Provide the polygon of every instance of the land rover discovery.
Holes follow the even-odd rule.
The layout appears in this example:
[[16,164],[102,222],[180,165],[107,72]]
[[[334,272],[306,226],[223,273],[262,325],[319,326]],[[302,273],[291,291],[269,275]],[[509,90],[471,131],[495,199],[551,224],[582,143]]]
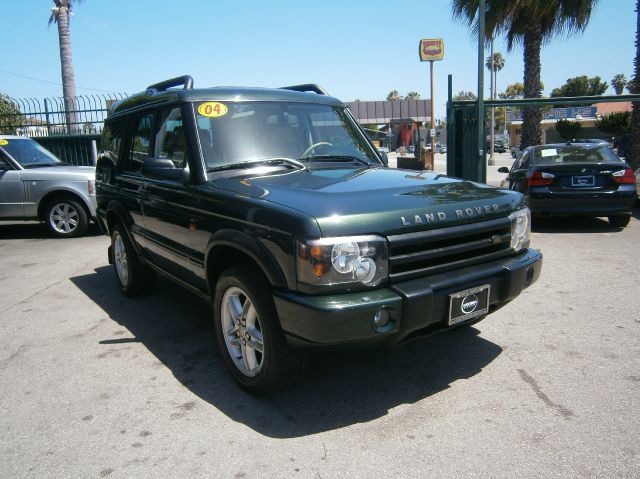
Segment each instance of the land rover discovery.
[[192,77],[185,76],[158,83],[114,105],[106,121],[97,168],[98,217],[104,232],[112,238],[108,256],[123,295],[135,295],[151,290],[156,272],[163,274],[210,302],[220,350],[231,374],[247,390],[260,394],[285,384],[300,369],[304,351],[337,347],[396,345],[437,331],[472,324],[511,300],[540,277],[542,253],[529,248],[530,214],[521,194],[434,173],[390,169],[345,105],[314,84],[277,88],[193,88]]

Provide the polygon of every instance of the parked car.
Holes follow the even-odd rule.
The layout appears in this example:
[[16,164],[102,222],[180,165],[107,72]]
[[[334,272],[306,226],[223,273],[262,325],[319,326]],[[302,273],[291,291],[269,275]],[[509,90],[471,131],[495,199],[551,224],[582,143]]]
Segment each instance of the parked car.
[[446,153],[447,151],[447,146],[439,143],[437,144],[436,145],[436,153]]
[[600,139],[591,139],[579,138],[575,138],[569,141],[569,143],[576,144],[580,144],[584,143],[589,144],[595,144],[604,145],[609,147],[613,147],[612,143],[606,140]]
[[227,368],[237,382],[252,393],[264,393],[281,386],[301,370],[303,350],[367,345],[380,347],[400,344],[439,330],[469,326],[516,297],[540,277],[542,253],[530,248],[530,216],[522,194],[432,173],[389,169],[345,105],[314,84],[272,89],[226,87],[195,89],[190,75],[150,85],[144,92],[113,105],[105,123],[97,169],[98,218],[103,230],[112,240],[107,254],[120,290],[127,296],[151,290],[156,271],[165,275],[213,304],[213,318],[220,352]]
[[510,169],[501,166],[498,171],[509,175],[500,183],[503,188],[519,191],[527,197],[530,210],[535,214],[570,214],[596,216],[605,216],[613,226],[624,227],[630,222],[631,209],[637,197],[636,180],[633,170],[606,145],[587,143],[568,143],[543,145],[526,148]]
[[50,232],[56,237],[73,237],[83,235],[95,214],[96,207],[95,188],[95,168],[73,166],[61,161],[50,152],[30,138],[15,136],[0,135],[0,220],[35,220],[44,221]]
[[497,153],[505,153],[507,150],[505,146],[501,143],[495,143],[494,146],[494,152]]

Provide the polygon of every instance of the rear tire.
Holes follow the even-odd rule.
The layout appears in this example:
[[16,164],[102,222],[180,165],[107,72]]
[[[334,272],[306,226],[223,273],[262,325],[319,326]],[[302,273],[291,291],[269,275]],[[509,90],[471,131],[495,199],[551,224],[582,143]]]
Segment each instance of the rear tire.
[[609,216],[608,219],[610,225],[615,227],[622,228],[626,227],[629,224],[631,216],[629,215],[617,215],[613,216]]
[[120,290],[126,296],[135,296],[151,291],[155,285],[156,275],[155,271],[142,263],[139,258],[124,228],[121,224],[116,224],[112,229],[111,235],[112,245],[113,263],[114,269]]
[[289,348],[280,326],[271,294],[272,290],[266,279],[257,271],[249,266],[232,266],[223,273],[216,284],[214,295],[214,321],[218,342],[226,367],[237,382],[250,393],[260,395],[282,388],[295,378],[302,366],[302,357],[300,353]]

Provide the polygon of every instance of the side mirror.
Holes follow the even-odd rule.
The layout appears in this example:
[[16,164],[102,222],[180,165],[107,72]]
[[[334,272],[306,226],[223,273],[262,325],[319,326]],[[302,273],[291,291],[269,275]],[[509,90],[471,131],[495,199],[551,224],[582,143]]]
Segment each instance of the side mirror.
[[498,168],[497,172],[498,171],[500,173],[509,173],[509,169],[508,168],[503,166],[503,167]]
[[141,171],[142,175],[150,178],[162,180],[169,180],[180,181],[184,183],[188,182],[190,178],[190,174],[188,168],[177,168],[170,159],[148,158],[144,160]]

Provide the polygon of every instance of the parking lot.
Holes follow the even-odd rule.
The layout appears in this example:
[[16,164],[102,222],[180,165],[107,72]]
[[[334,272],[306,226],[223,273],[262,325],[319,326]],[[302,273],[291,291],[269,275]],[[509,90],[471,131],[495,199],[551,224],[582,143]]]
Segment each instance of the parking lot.
[[625,230],[612,229],[605,219],[535,219],[531,245],[545,253],[541,279],[514,301],[472,328],[444,333],[395,349],[338,353],[314,357],[300,380],[287,390],[266,398],[251,397],[238,388],[226,371],[214,341],[208,306],[180,287],[161,279],[154,294],[134,300],[121,297],[106,256],[108,240],[97,231],[78,239],[52,240],[39,224],[0,223],[0,478],[133,477],[308,478],[440,477],[640,477],[640,254],[640,216],[638,209]]

